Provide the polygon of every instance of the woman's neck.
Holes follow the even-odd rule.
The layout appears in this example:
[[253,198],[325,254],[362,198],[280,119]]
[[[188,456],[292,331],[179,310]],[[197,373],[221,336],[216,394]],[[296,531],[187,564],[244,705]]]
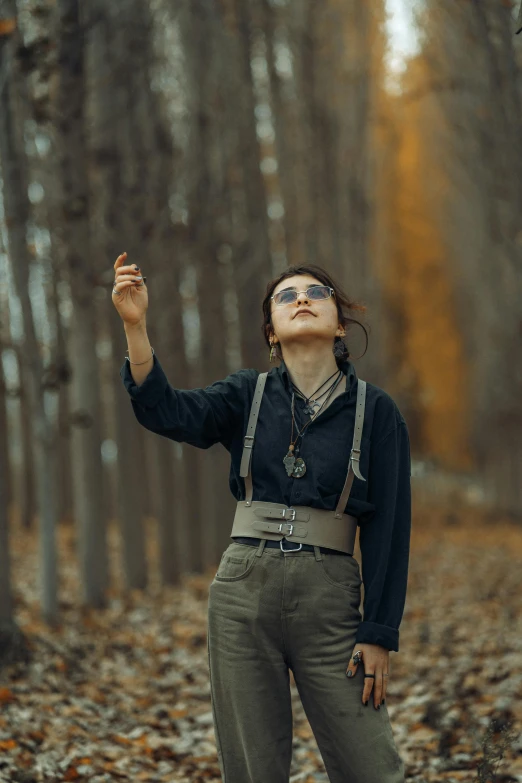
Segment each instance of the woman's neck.
[[334,381],[339,368],[332,352],[325,352],[324,349],[315,353],[308,349],[299,351],[285,351],[283,359],[291,380],[308,399],[314,392],[332,376],[330,383]]

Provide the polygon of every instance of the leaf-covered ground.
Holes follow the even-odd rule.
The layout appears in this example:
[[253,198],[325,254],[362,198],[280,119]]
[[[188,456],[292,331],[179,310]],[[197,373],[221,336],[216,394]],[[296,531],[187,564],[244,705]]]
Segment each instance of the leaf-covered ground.
[[[11,537],[17,621],[31,643],[31,663],[11,665],[0,674],[0,780],[15,783],[38,781],[125,781],[157,783],[164,781],[220,781],[212,722],[206,650],[207,589],[214,572],[202,577],[186,577],[182,588],[161,588],[155,580],[145,594],[136,591],[122,598],[120,576],[116,576],[106,611],[81,610],[73,529],[59,530],[61,625],[51,631],[40,619],[37,535],[17,532]],[[401,632],[400,652],[391,654],[387,703],[396,740],[407,768],[407,780],[427,783],[443,781],[522,782],[522,528],[473,513],[459,515],[417,511],[412,540],[408,596]],[[294,712],[294,751],[290,781],[313,783],[328,781],[317,747],[292,680]],[[116,528],[110,530],[111,562],[117,572],[119,542]],[[149,541],[154,542],[154,524],[150,525]],[[154,562],[154,544],[150,543],[150,560]]]

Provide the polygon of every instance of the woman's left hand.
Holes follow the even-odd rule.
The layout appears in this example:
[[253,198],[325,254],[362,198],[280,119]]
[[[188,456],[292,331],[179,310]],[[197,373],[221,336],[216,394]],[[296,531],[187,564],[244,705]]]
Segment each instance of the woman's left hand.
[[[389,650],[379,645],[369,644],[362,643],[354,646],[348,667],[346,672],[348,677],[354,677],[357,670],[358,665],[364,666],[364,673],[375,675],[375,678],[365,677],[362,698],[363,704],[367,704],[373,689],[374,708],[379,709],[386,696],[386,690],[388,677],[382,675],[389,674]],[[353,661],[353,657],[358,650],[362,651],[361,662],[357,663]]]

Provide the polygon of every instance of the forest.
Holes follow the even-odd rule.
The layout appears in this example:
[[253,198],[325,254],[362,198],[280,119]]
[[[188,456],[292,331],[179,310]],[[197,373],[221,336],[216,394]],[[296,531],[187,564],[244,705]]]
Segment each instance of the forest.
[[[229,489],[230,454],[220,443],[204,449],[153,434],[138,423],[121,376],[127,349],[125,330],[111,300],[116,258],[122,253],[147,276],[149,340],[174,389],[202,389],[242,368],[271,369],[260,307],[269,282],[291,265],[320,264],[364,309],[364,330],[349,326],[345,340],[359,377],[391,394],[407,423],[411,447],[412,532],[408,586],[399,653],[392,653],[388,710],[409,783],[522,783],[522,221],[522,4],[509,0],[117,0],[0,0],[0,782],[220,781],[207,668],[207,591],[229,541],[236,500]],[[327,783],[325,767],[292,679],[294,739],[291,783]],[[412,50],[401,55],[393,47],[406,34]]]

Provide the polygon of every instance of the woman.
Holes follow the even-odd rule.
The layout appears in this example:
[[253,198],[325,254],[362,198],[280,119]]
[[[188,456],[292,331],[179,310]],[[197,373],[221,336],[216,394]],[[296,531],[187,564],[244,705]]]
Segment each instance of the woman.
[[[265,340],[281,364],[267,373],[244,368],[202,389],[181,390],[171,387],[149,343],[144,320],[148,302],[147,289],[136,265],[125,265],[126,253],[116,259],[113,301],[125,324],[129,355],[120,371],[137,419],[148,430],[204,449],[220,441],[231,454],[230,487],[238,502],[231,538],[209,590],[208,651],[215,736],[224,783],[288,783],[292,750],[292,719],[289,674],[290,668],[331,783],[403,783],[405,768],[396,748],[385,700],[390,673],[389,652],[399,650],[399,630],[406,594],[411,518],[409,437],[406,423],[393,399],[379,387],[358,379],[343,339],[350,309],[366,309],[348,300],[330,276],[319,266],[290,267],[269,284],[263,304]],[[362,569],[352,554],[357,525],[359,529]],[[364,620],[359,608],[364,580]]]

